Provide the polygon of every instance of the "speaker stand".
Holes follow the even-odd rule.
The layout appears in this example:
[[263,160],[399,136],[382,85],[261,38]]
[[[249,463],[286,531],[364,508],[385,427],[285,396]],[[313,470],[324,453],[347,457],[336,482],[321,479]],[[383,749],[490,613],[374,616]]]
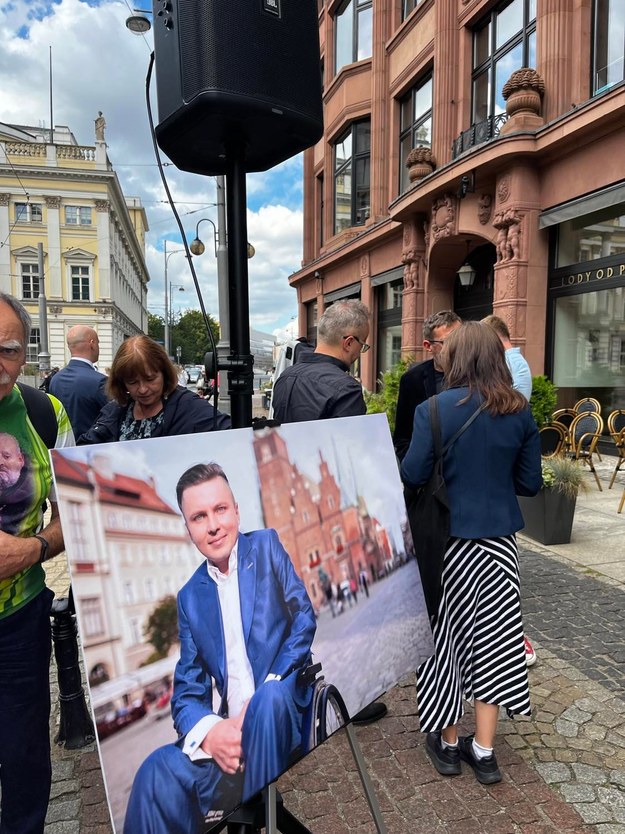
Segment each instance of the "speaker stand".
[[233,429],[252,426],[253,360],[250,349],[249,292],[247,247],[248,241],[247,233],[246,202],[245,144],[238,142],[226,145],[227,172],[226,177],[226,210],[227,214],[230,342],[231,352],[226,362],[219,363],[221,368],[228,371],[228,390],[231,400],[231,415]]

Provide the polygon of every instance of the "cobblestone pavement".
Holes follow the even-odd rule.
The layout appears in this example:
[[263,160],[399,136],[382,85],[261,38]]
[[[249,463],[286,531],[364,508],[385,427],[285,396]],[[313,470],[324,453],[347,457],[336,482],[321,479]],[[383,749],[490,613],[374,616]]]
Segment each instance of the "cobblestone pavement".
[[[578,551],[569,558],[566,546],[548,549],[521,539],[521,561],[526,631],[537,647],[539,661],[530,671],[533,719],[500,720],[496,751],[505,776],[500,784],[488,787],[479,785],[468,767],[460,777],[442,778],[435,772],[425,754],[416,711],[414,676],[408,676],[382,698],[390,709],[386,718],[357,732],[389,834],[457,834],[547,834],[551,832],[625,834],[625,593],[625,583],[597,571],[599,557],[613,566],[618,560],[623,518],[610,508],[608,516],[610,549],[601,555],[601,536],[594,539],[584,565]],[[339,733],[278,781],[286,806],[316,834],[373,834],[375,830],[345,735]],[[109,834],[111,829],[96,752],[92,746],[80,752],[54,748],[54,786],[45,834]],[[471,709],[467,711],[463,725],[466,732],[474,729]],[[50,563],[62,574],[62,558]],[[606,495],[616,505],[617,493]]]

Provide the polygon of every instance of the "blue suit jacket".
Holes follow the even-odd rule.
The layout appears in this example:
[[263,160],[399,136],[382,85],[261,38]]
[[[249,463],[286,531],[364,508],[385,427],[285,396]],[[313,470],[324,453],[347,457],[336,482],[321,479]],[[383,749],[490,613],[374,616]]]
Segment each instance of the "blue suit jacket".
[[[515,495],[535,495],[542,486],[540,443],[536,424],[528,406],[515,414],[491,416],[487,411],[482,412],[446,453],[443,464],[444,475],[450,507],[450,536],[466,539],[496,537],[510,535],[525,526]],[[416,407],[411,444],[401,466],[402,479],[412,487],[426,483],[433,469],[434,456],[428,401]],[[476,395],[463,405],[457,405],[469,393],[467,388],[444,390],[437,397],[443,447],[479,405]]]
[[101,410],[108,400],[104,390],[107,378],[87,363],[78,359],[71,359],[67,366],[54,375],[50,383],[50,392],[62,402],[68,414],[71,424],[76,439],[91,428]]
[[[316,623],[313,608],[303,583],[295,572],[292,562],[280,542],[275,530],[263,530],[238,535],[238,576],[244,638],[256,688],[260,686],[269,674],[280,675],[290,688],[293,696],[300,706],[305,706],[310,696],[310,688],[296,686],[297,671],[309,662]],[[175,671],[172,713],[176,730],[182,736],[187,734],[201,718],[214,713],[212,678],[221,699],[220,715],[227,716],[227,676],[221,612],[216,583],[208,575],[206,564],[202,563],[178,594],[178,610],[181,656]]]

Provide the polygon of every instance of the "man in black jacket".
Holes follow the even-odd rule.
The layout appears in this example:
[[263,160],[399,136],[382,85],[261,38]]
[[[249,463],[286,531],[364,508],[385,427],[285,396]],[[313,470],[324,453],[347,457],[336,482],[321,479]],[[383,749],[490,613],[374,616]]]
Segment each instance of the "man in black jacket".
[[408,449],[412,436],[415,407],[441,391],[444,380],[444,375],[438,362],[445,338],[462,323],[460,317],[452,311],[444,310],[430,316],[423,322],[423,348],[433,355],[431,359],[414,365],[405,372],[400,381],[396,415],[395,430],[393,436],[394,447],[398,458],[402,460]]
[[274,419],[279,422],[296,422],[339,417],[365,415],[366,409],[361,384],[349,374],[349,369],[359,356],[370,349],[367,339],[369,335],[369,309],[359,300],[346,300],[336,302],[325,311],[318,323],[318,342],[314,352],[303,352],[298,362],[285,370],[275,382],[272,398]]
[[[275,383],[272,397],[275,420],[282,423],[365,415],[366,407],[360,383],[349,374],[349,369],[361,353],[367,352],[371,346],[367,343],[370,313],[365,304],[358,300],[351,299],[336,302],[325,311],[319,320],[317,333],[318,341],[314,352],[303,352],[298,362],[285,370]],[[388,708],[382,703],[372,703],[353,717],[354,723],[362,725],[378,720],[386,714]]]

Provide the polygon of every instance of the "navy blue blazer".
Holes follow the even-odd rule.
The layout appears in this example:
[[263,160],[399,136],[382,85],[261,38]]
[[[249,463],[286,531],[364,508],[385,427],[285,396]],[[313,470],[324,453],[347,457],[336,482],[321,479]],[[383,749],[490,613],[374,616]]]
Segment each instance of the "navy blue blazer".
[[[297,671],[309,663],[316,624],[313,608],[303,582],[296,574],[292,563],[275,530],[269,529],[239,535],[237,565],[243,629],[248,657],[253,671],[255,686],[259,687],[269,674],[279,675],[290,688],[295,701],[305,707],[310,697],[310,687],[304,689],[296,684]],[[217,712],[223,717],[227,716],[227,676],[223,629],[217,584],[211,579],[204,561],[178,594],[178,614],[181,656],[175,670],[172,712],[175,728],[180,736],[186,735],[203,717],[213,714],[213,680],[221,701],[221,707]]]
[[79,359],[72,359],[66,367],[54,374],[50,383],[50,392],[62,402],[68,414],[71,424],[76,439],[91,428],[101,410],[108,401],[105,391],[107,377],[96,370],[88,363]]
[[[541,459],[538,429],[528,406],[515,414],[493,416],[484,410],[447,452],[444,458],[444,474],[450,507],[450,536],[466,539],[486,538],[510,535],[523,528],[524,523],[516,495],[533,496],[542,486]],[[426,483],[433,469],[434,458],[428,401],[416,407],[411,444],[401,466],[402,479],[412,488]],[[437,397],[443,447],[479,405],[476,394],[464,405],[457,405],[469,392],[465,387],[443,391]]]

